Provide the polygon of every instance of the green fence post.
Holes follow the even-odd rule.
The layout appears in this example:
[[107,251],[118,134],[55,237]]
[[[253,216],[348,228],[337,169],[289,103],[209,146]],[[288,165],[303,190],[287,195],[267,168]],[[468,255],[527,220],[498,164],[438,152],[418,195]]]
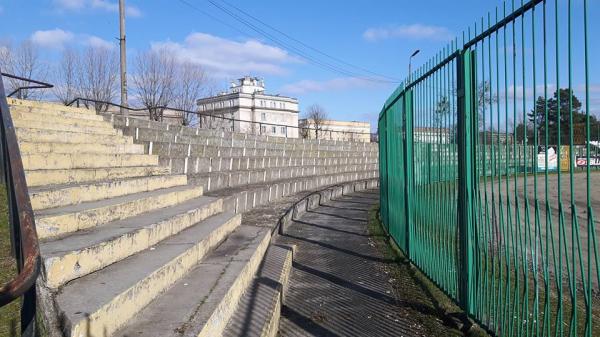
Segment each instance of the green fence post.
[[413,124],[412,120],[413,114],[413,94],[412,90],[408,90],[404,95],[403,136],[404,144],[404,171],[405,215],[405,222],[406,226],[405,230],[405,239],[406,255],[412,259],[410,245],[412,215],[412,193],[413,171],[413,148],[412,144],[413,132],[412,128]]
[[466,50],[462,52],[457,62],[458,108],[458,155],[459,159],[458,172],[459,176],[458,201],[459,259],[459,302],[463,310],[470,315],[474,314],[474,275],[473,270],[474,266],[473,251],[474,211],[474,171],[473,141],[478,129],[473,115],[476,113],[475,102],[475,51]]

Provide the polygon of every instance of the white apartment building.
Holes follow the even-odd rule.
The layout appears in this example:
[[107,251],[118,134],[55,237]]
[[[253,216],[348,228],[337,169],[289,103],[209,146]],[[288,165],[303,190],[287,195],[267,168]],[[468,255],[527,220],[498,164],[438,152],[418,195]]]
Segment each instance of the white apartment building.
[[258,78],[246,76],[231,84],[229,91],[218,95],[197,100],[198,110],[201,115],[218,116],[237,120],[233,122],[217,118],[203,117],[200,123],[212,123],[225,129],[232,129],[237,132],[258,134],[283,137],[298,138],[298,116],[299,108],[297,99],[283,96],[266,94],[264,81]]
[[[322,120],[318,134],[318,138],[323,139],[338,140],[360,142],[371,142],[371,135],[370,133],[371,127],[369,122],[350,121]],[[317,138],[317,131],[315,130],[315,122],[311,119],[300,119],[300,126],[307,129],[302,131],[304,138],[313,139]]]

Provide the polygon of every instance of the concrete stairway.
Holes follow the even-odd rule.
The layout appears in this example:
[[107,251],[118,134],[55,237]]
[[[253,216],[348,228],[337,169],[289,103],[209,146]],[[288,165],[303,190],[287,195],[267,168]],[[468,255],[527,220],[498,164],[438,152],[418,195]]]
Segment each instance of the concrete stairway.
[[378,176],[378,144],[317,140],[291,139],[194,128],[114,115],[105,115],[105,119],[113,122],[124,134],[131,135],[136,143],[143,144],[147,152],[158,155],[160,163],[171,168],[172,172],[187,174],[189,183],[203,186],[205,194],[225,198],[226,207],[237,212],[243,212],[285,196],[333,184],[364,179],[374,178]]
[[281,197],[327,184],[376,177],[376,148],[371,145],[356,145],[278,140],[178,127],[115,116],[101,116],[90,110],[31,101],[9,100],[18,138],[35,215],[43,262],[42,288],[50,295],[51,308],[44,308],[49,322],[56,322],[55,332],[68,336],[231,336],[243,334],[227,324],[244,306],[243,302],[238,306],[257,273],[263,273],[269,259],[261,264],[264,256],[289,256],[269,246],[272,224],[260,226],[242,223],[241,212]]

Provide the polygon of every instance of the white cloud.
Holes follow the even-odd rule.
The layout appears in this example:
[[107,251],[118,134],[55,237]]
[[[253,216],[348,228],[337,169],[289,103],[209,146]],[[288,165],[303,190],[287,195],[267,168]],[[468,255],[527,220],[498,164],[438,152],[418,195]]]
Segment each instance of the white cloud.
[[386,39],[397,38],[419,39],[448,40],[452,38],[452,34],[448,28],[440,26],[417,24],[413,24],[409,25],[401,25],[384,27],[370,28],[363,33],[363,38],[369,41],[373,42]]
[[90,35],[92,36],[86,36],[84,39],[84,43],[89,46],[96,48],[111,49],[115,47],[115,44],[96,36]]
[[295,94],[303,94],[311,92],[336,91],[374,87],[380,84],[364,79],[351,77],[340,77],[324,81],[304,80],[289,84],[283,86],[280,90],[282,93]]
[[[71,11],[79,11],[87,9],[95,9],[113,13],[119,12],[119,7],[118,2],[113,2],[106,0],[54,0],[55,4],[61,9]],[[138,7],[129,5],[126,8],[126,15],[133,17],[138,17],[142,15],[141,11]]]
[[52,30],[42,30],[34,32],[31,36],[31,41],[36,44],[43,47],[54,49],[63,49],[65,44],[72,41],[74,37],[73,33],[56,28]]
[[186,37],[182,43],[169,41],[151,43],[153,50],[167,49],[181,61],[189,61],[203,66],[215,76],[220,77],[233,77],[245,75],[263,74],[278,75],[288,73],[283,65],[298,61],[285,50],[251,39],[240,41],[231,40],[204,33],[192,33]]

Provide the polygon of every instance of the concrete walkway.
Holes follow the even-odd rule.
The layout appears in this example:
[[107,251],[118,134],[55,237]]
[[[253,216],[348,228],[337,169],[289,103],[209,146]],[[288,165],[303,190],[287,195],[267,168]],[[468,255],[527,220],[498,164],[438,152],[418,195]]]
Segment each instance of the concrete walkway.
[[[398,285],[391,268],[399,266],[396,261],[385,258],[373,237],[369,237],[367,225],[368,212],[378,201],[378,191],[364,191],[340,198],[305,214],[292,224],[280,241],[297,245],[289,287],[282,311],[279,336],[451,336],[457,332],[445,327],[430,303],[423,304],[422,291],[416,284],[405,283]],[[413,288],[420,295],[415,298],[398,298],[397,286]]]

